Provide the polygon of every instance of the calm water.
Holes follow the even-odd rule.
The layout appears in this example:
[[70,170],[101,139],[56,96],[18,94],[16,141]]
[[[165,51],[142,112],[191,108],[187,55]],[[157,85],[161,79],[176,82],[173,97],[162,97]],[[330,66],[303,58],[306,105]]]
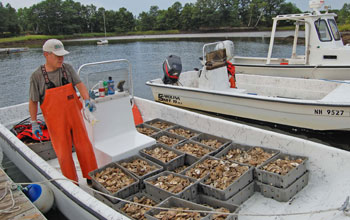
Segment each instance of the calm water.
[[[72,53],[65,57],[65,62],[72,64],[77,69],[84,63],[94,62],[117,59],[126,59],[130,61],[132,68],[134,88],[134,92],[136,96],[153,100],[151,89],[145,85],[146,81],[163,76],[162,68],[162,64],[165,58],[171,54],[177,55],[181,57],[184,71],[202,67],[198,58],[202,55],[202,48],[205,43],[213,42],[218,39],[193,39],[188,41],[183,41],[179,40],[175,41],[146,41],[122,43],[118,43],[101,46],[93,45],[70,45],[65,48]],[[6,55],[0,55],[0,107],[22,103],[28,101],[29,79],[31,74],[39,65],[44,63],[44,59],[41,48],[32,49],[28,52]],[[265,123],[257,123],[254,121],[237,119],[232,116],[229,120],[236,121],[270,130],[293,135],[303,138],[339,147],[345,149],[349,149],[349,142],[344,139],[344,135],[348,135],[348,132],[317,132],[300,129],[292,129],[281,126],[270,125]],[[266,56],[269,42],[268,39],[259,38],[241,39],[230,39],[234,41],[234,54],[242,56]],[[290,57],[291,52],[291,45],[277,44],[274,48],[273,57]],[[298,55],[303,53],[304,47],[301,46],[297,48]]]

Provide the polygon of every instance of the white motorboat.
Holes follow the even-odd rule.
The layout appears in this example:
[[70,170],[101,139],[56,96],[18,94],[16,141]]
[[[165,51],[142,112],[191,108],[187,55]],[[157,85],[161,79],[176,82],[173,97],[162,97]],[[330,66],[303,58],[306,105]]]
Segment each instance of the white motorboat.
[[[255,128],[199,114],[147,100],[132,97],[132,92],[125,91],[109,96],[96,98],[97,109],[94,115],[98,121],[90,128],[99,166],[113,161],[122,159],[135,154],[141,149],[156,142],[154,139],[137,132],[134,123],[130,98],[137,104],[144,121],[160,118],[202,132],[222,137],[244,145],[259,146],[279,150],[283,153],[308,157],[306,167],[309,172],[308,184],[287,202],[279,202],[263,196],[259,192],[255,192],[250,198],[241,205],[238,215],[239,219],[274,219],[278,218],[285,219],[338,219],[348,219],[348,203],[344,202],[350,193],[350,189],[347,184],[350,180],[348,173],[350,166],[350,152],[301,139]],[[10,130],[13,125],[29,116],[28,103],[0,108],[0,145],[4,152],[31,181],[48,181],[44,184],[53,190],[57,206],[68,219],[130,219],[94,197],[82,177],[78,186],[68,181],[60,172],[57,166],[57,158],[45,160],[17,138]],[[132,82],[127,86],[132,89]],[[90,120],[94,117],[86,117]]]
[[[194,109],[274,123],[316,130],[350,130],[350,100],[347,95],[350,91],[350,84],[346,81],[295,78],[245,74],[235,74],[235,88],[231,88],[226,60],[225,54],[233,54],[230,45],[234,44],[230,41],[223,41],[204,45],[203,51],[207,51],[209,47],[218,49],[205,54],[205,64],[201,70],[188,71],[180,74],[177,83],[168,82],[163,79],[150,80],[146,84],[150,86],[154,97],[153,100],[176,106]],[[227,45],[225,49],[219,49],[223,45]],[[220,59],[214,62],[212,58]]]
[[97,40],[97,45],[104,45],[108,44],[108,40],[107,39],[103,39],[98,41]]
[[[350,54],[350,44],[344,45],[335,20],[336,14],[327,12],[323,13],[319,11],[325,0],[310,0],[310,7],[314,11],[311,13],[279,15],[273,19],[273,24],[268,52],[266,57],[256,57],[234,56],[231,62],[236,66],[237,73],[274,76],[289,77],[340,80],[349,80],[350,76],[349,72],[350,68],[350,62],[348,58]],[[295,32],[293,44],[291,47],[291,57],[277,57],[273,55],[273,51],[275,39],[275,35],[278,22],[285,22],[287,21],[295,23]],[[304,37],[304,51],[297,53],[298,37]],[[298,33],[302,25],[304,28],[305,37]]]

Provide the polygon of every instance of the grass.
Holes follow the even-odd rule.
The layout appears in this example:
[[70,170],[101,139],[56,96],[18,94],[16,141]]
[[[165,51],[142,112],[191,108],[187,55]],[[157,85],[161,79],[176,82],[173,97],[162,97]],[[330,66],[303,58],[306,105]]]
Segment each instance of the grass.
[[37,40],[44,40],[52,38],[61,39],[65,38],[64,37],[63,35],[27,35],[23,36],[14,37],[4,38],[0,38],[0,43],[6,43],[22,41]]
[[349,31],[350,31],[350,24],[342,24],[344,25],[339,25],[338,27],[340,32]]

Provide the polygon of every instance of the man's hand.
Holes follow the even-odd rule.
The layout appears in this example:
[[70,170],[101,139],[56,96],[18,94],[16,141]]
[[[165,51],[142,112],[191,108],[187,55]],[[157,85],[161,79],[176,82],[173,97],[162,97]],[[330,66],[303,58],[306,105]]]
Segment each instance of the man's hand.
[[85,107],[87,107],[88,108],[90,112],[92,112],[96,111],[96,105],[88,99],[86,100],[85,101]]
[[42,137],[43,134],[39,124],[35,121],[31,121],[32,129],[32,133],[39,139],[40,139],[42,138],[38,135],[41,135]]

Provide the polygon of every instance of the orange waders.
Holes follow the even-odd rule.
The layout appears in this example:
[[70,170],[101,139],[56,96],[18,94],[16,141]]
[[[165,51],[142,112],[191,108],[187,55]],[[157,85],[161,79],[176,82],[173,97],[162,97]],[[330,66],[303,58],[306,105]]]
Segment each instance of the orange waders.
[[42,110],[49,132],[54,150],[55,150],[63,175],[72,180],[78,181],[75,165],[72,156],[72,143],[73,141],[82,172],[84,178],[89,178],[88,173],[93,170],[97,169],[97,164],[92,145],[88,137],[81,112],[82,106],[71,83],[58,87],[45,90],[45,96],[43,104],[40,106]]

